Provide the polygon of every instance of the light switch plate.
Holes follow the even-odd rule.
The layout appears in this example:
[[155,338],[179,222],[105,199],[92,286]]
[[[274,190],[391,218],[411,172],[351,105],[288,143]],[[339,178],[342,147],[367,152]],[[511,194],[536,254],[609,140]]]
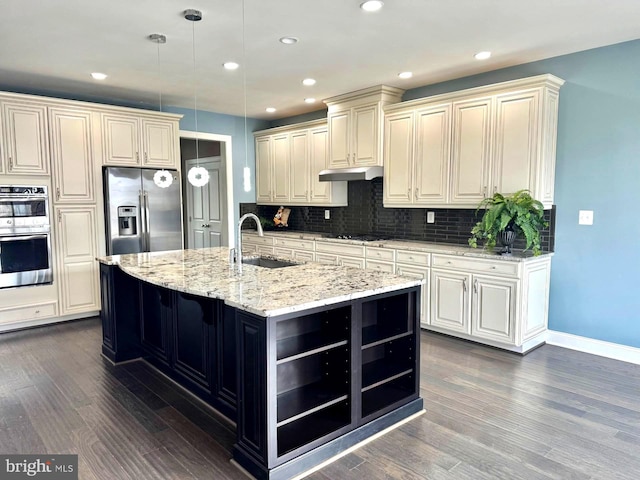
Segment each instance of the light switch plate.
[[328,220],[329,218],[330,220],[330,210],[325,210],[324,213],[324,218]]
[[580,210],[579,213],[579,225],[593,225],[593,211],[589,210]]
[[427,222],[428,224],[432,224],[435,223],[435,212],[431,211],[428,211],[427,214]]

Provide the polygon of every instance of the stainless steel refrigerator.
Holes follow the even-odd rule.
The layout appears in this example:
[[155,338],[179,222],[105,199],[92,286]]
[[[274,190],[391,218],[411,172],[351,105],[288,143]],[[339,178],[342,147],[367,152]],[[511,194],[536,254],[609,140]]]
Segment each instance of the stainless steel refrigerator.
[[[166,170],[173,180],[168,187],[162,188],[154,182],[154,176],[159,169],[119,167],[103,167],[103,178],[105,201],[106,245],[108,255],[183,249],[183,239],[181,213],[180,179],[177,170]],[[166,183],[167,178],[157,178],[158,184]]]

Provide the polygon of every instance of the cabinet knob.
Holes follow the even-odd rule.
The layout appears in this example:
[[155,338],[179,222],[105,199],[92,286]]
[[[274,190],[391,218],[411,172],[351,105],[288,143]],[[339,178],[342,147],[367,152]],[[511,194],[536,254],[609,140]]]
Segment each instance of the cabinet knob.
[[9,169],[10,171],[14,168],[13,167],[12,157],[9,157]]
[[466,292],[467,290],[467,280],[465,277],[463,280],[463,291]]
[[416,186],[415,191],[415,199],[417,202],[418,198],[418,189]]
[[139,152],[136,152],[135,156],[136,154],[136,161],[139,161]]
[[487,186],[484,186],[483,189],[483,196],[486,197],[487,195]]
[[491,270],[495,270],[496,268],[496,266],[491,266],[490,268]]
[[39,308],[37,311],[36,309],[34,313],[36,314],[39,314],[40,312]]
[[478,282],[477,278],[474,282],[474,293],[477,293],[478,291]]
[[58,187],[56,187],[56,200],[59,200],[60,198],[60,188]]

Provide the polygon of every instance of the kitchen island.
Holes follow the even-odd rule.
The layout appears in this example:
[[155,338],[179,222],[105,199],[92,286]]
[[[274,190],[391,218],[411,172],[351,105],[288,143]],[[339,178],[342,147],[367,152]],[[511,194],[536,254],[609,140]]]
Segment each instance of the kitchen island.
[[276,269],[245,264],[241,274],[228,262],[228,248],[203,249],[126,255],[100,258],[103,336],[102,353],[114,363],[143,358],[236,423],[237,439],[233,453],[234,461],[257,478],[283,479],[295,477],[378,433],[422,411],[423,402],[419,395],[419,321],[421,281],[386,273],[308,262]]

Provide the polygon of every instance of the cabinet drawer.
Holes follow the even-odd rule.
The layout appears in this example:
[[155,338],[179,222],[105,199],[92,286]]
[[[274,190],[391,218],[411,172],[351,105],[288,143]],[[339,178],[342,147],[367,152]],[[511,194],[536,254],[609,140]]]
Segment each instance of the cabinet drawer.
[[278,257],[293,258],[293,249],[273,247],[274,255]]
[[366,268],[369,269],[389,273],[394,273],[395,268],[393,263],[386,262],[366,259]]
[[310,262],[315,260],[315,255],[313,252],[297,250],[293,250],[293,258],[297,260],[305,261],[309,261]]
[[56,303],[46,303],[24,307],[14,307],[0,310],[0,323],[8,323],[21,321],[34,320],[42,318],[54,317],[57,313]]
[[273,246],[274,242],[274,238],[269,236],[265,236],[261,237],[257,235],[253,234],[243,234],[243,242],[244,242],[256,245],[264,245]]
[[315,241],[311,240],[293,239],[279,238],[274,238],[274,244],[276,247],[281,246],[279,247],[293,248],[305,250],[309,250],[313,251]]
[[341,256],[338,260],[338,264],[342,266],[353,267],[361,269],[365,269],[365,262],[364,258],[349,257]]
[[378,260],[394,262],[395,250],[388,248],[370,247],[366,247],[366,255],[367,259],[371,259]]
[[397,250],[396,255],[396,263],[404,263],[410,265],[430,266],[430,254],[425,252],[408,251],[402,250]]
[[258,245],[256,248],[256,252],[261,255],[273,255],[274,253],[274,249],[272,246]]
[[499,275],[514,276],[518,276],[519,262],[501,261],[497,260],[495,261],[479,259],[474,259],[436,254],[435,253],[432,257],[432,265],[435,267],[459,270],[466,272],[479,272]]
[[315,261],[319,263],[325,264],[336,265],[338,264],[338,259],[337,255],[328,254],[322,253],[316,253],[315,256]]
[[354,257],[364,257],[365,253],[365,247],[362,245],[344,244],[332,243],[316,242],[316,251],[320,252],[324,252],[332,254],[353,256]]

